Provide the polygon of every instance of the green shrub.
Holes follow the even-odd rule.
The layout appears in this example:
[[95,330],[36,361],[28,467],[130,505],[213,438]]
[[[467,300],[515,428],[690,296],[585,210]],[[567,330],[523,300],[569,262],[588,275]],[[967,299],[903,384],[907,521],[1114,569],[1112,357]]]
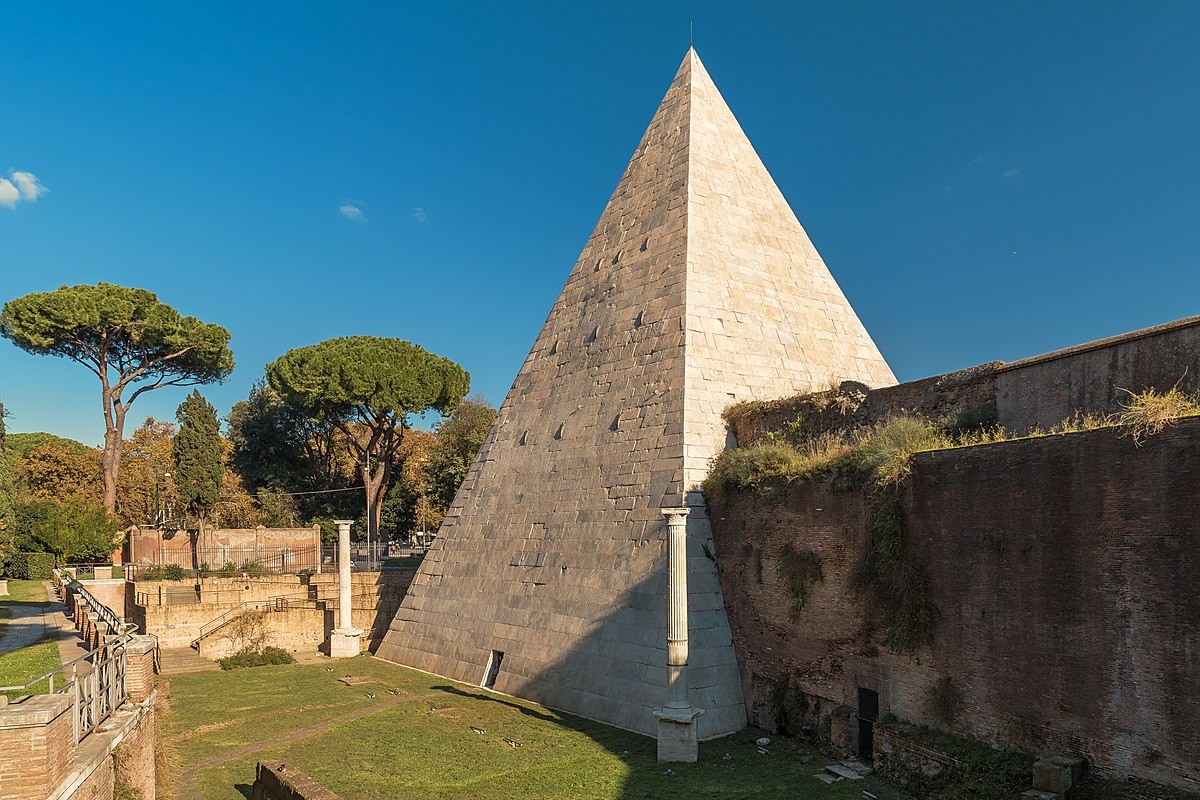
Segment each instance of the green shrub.
[[161,567],[162,579],[173,581],[180,581],[184,580],[186,574],[184,568],[178,564],[171,564]]
[[48,580],[52,578],[55,561],[55,557],[52,553],[32,552],[21,552],[13,554],[9,562],[8,570],[10,577],[18,579],[33,580]]
[[771,443],[752,447],[727,450],[714,459],[703,485],[706,496],[717,497],[724,491],[754,488],[770,479],[796,480],[810,478],[838,467],[846,458],[851,448],[835,435],[824,435],[808,441],[803,447],[798,448],[787,444]]
[[911,468],[911,459],[915,452],[953,446],[952,440],[928,422],[914,417],[901,416],[889,419],[861,433],[849,456],[849,462],[860,472],[873,475],[877,483],[884,485],[896,485],[909,475]]
[[268,665],[279,665],[296,663],[291,654],[280,648],[268,646],[258,650],[246,648],[231,656],[218,660],[219,664],[223,670],[227,670]]
[[242,564],[240,568],[240,572],[248,576],[255,577],[262,576],[263,570],[261,563],[254,561],[249,561]]

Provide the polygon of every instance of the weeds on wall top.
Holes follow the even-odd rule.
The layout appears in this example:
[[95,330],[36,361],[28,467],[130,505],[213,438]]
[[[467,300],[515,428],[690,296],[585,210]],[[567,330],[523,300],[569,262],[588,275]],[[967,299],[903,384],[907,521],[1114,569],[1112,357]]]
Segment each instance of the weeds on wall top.
[[1129,402],[1122,404],[1122,410],[1117,416],[1117,422],[1127,428],[1127,435],[1131,437],[1136,445],[1140,446],[1146,438],[1162,432],[1165,428],[1184,417],[1200,415],[1200,403],[1195,395],[1185,393],[1179,390],[1178,384],[1165,393],[1159,393],[1152,387],[1136,394],[1126,389],[1120,389],[1130,396]]

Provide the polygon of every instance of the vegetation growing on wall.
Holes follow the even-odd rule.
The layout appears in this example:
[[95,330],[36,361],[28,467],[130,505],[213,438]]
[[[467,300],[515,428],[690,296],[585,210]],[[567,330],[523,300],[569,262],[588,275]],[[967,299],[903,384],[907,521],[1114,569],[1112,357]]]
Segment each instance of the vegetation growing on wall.
[[899,653],[913,653],[922,645],[931,644],[939,612],[928,598],[928,578],[924,567],[910,552],[904,529],[902,506],[894,490],[885,490],[878,495],[871,521],[870,535],[851,576],[851,585],[862,596],[868,621],[879,625],[888,647]]
[[1122,405],[1123,410],[1117,416],[1117,422],[1127,427],[1127,433],[1139,447],[1148,436],[1156,435],[1179,419],[1200,414],[1200,404],[1196,396],[1181,392],[1177,384],[1165,393],[1159,393],[1152,387],[1136,394],[1124,389],[1130,396],[1129,402]]
[[927,690],[925,701],[925,710],[929,717],[949,726],[953,723],[962,705],[962,697],[949,676],[943,676]]
[[[1004,800],[1018,796],[1029,787],[1033,757],[1021,753],[994,749],[989,745],[957,735],[893,720],[881,720],[879,726],[897,739],[901,747],[876,755],[876,768],[891,781],[898,783],[906,792],[924,800]],[[939,770],[928,769],[919,758],[912,760],[902,746],[905,741],[913,743],[922,750],[934,752],[946,757],[950,764]]]
[[793,598],[789,619],[792,623],[796,621],[807,600],[809,587],[814,583],[823,581],[823,575],[819,556],[811,550],[798,550],[790,543],[785,543],[780,550],[779,557],[776,567],[777,573]]

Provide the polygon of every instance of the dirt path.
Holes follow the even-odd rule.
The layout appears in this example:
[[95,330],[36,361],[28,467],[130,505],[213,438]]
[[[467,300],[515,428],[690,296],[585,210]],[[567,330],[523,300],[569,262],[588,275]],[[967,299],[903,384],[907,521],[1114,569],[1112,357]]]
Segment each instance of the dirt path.
[[[413,700],[411,695],[381,698],[382,703],[344,714],[270,740],[242,746],[184,768],[177,777],[177,800],[208,800],[196,783],[199,774],[227,763],[262,751],[290,745],[307,738],[322,734],[338,726],[387,710],[403,702]],[[173,737],[172,741],[178,740],[182,737]]]

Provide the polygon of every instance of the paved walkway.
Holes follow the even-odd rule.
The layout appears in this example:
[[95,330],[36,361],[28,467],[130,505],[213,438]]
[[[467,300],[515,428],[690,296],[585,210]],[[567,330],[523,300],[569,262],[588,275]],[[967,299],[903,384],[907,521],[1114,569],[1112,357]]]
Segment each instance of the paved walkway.
[[49,603],[9,603],[5,606],[10,610],[11,618],[3,628],[3,634],[0,638],[0,655],[35,644],[49,635],[54,635],[57,641],[61,662],[65,664],[86,654],[84,641],[66,614],[66,606],[58,599],[51,583],[45,582],[47,594],[51,599]]

